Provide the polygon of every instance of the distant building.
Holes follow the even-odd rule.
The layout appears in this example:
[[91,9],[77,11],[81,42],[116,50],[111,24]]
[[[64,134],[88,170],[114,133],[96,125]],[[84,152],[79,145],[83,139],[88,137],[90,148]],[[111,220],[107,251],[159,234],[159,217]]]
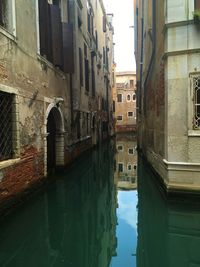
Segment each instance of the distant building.
[[113,97],[115,109],[115,118],[116,126],[115,128],[116,132],[136,131],[136,73],[134,72],[117,72],[116,75],[116,84],[115,89],[113,92]]
[[200,151],[199,147],[200,141],[200,40],[199,27],[200,15],[199,17],[200,4],[200,0],[159,1],[135,0],[135,48],[137,67],[138,129],[138,147],[146,157],[150,163],[160,176],[167,190],[200,190]]

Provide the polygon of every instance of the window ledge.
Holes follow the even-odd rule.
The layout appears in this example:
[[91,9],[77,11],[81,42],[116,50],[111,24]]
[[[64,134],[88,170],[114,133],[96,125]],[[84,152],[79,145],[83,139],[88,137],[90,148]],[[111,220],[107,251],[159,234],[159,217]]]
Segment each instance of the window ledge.
[[0,169],[2,169],[8,167],[17,163],[20,162],[21,159],[20,158],[16,158],[16,159],[5,160],[5,161],[0,162]]
[[198,130],[199,129],[195,130],[188,130],[188,136],[195,137],[200,137],[200,129]]
[[66,74],[61,70],[57,67],[53,65],[54,64],[49,61],[44,57],[39,54],[37,54],[37,58],[39,62],[40,61],[42,65],[43,70],[47,69],[45,68],[47,67],[54,71],[58,74],[64,79],[66,79]]
[[1,26],[0,27],[0,33],[7,37],[8,38],[15,42],[17,42],[17,40],[16,36],[11,33],[7,30]]

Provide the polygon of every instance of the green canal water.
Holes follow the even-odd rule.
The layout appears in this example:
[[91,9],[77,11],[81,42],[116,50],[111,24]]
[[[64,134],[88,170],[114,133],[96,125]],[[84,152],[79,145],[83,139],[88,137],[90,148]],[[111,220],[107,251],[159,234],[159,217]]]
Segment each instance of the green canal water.
[[104,144],[100,149],[87,153],[73,164],[69,170],[62,174],[56,175],[44,191],[40,193],[0,223],[0,267],[85,267],[200,267],[200,206],[197,201],[187,199],[167,200],[155,181],[155,177],[146,165],[140,158],[137,166],[136,144],[132,136],[120,137],[108,144]]

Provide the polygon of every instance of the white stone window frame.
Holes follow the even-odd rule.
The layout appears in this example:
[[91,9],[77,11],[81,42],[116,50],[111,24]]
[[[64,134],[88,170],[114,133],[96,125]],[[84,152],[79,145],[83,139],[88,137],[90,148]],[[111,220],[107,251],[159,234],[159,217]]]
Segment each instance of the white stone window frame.
[[[117,119],[118,122],[122,122],[123,120],[123,115],[117,115],[116,119]],[[120,119],[119,121],[118,117],[122,117],[121,121]]]
[[[131,102],[131,94],[127,94],[126,99],[127,102]],[[130,98],[130,100],[128,100],[128,95]]]
[[[134,92],[132,95],[132,101],[135,102],[136,102],[136,94]],[[135,100],[134,98],[135,96]]]
[[[122,144],[118,144],[117,147],[117,151],[121,152],[124,151],[124,145]],[[122,149],[118,149],[118,147],[122,147]]]
[[[124,162],[118,162],[118,169],[117,169],[119,173],[123,173],[124,171]],[[119,167],[120,163],[122,166],[122,171],[119,171]]]
[[[124,97],[122,93],[117,93],[116,99],[116,102],[119,103],[123,103],[124,101]],[[117,98],[118,95],[122,95],[121,96],[122,101],[118,101],[118,96]]]
[[[133,168],[132,164],[129,162],[127,165],[127,171],[131,172]],[[128,168],[131,167],[130,169]]]
[[0,25],[0,32],[7,37],[14,40],[16,39],[16,0],[6,0],[11,2],[11,4],[12,8],[11,6],[12,11],[11,9],[12,15],[11,13],[12,21],[12,30],[7,29]]
[[200,72],[192,72],[194,73],[190,73],[189,78],[189,87],[190,87],[188,91],[188,100],[189,98],[188,105],[188,136],[200,136],[200,125],[199,127],[195,127],[195,121],[194,123],[195,117],[195,91],[193,79],[199,77],[200,79]]
[[13,153],[13,157],[11,158],[0,162],[0,169],[13,165],[20,161],[20,142],[19,123],[19,104],[18,95],[19,93],[17,89],[4,85],[0,85],[0,91],[13,95],[13,101],[12,106],[13,104],[12,121],[12,129],[13,127],[12,134],[12,143],[13,149],[12,147]]
[[[135,150],[134,147],[130,147],[129,149],[128,147],[128,155],[134,155],[135,154]],[[133,150],[133,153],[130,153],[130,150]]]
[[[128,119],[129,118],[133,118],[134,116],[134,112],[133,111],[128,111],[127,114]],[[132,112],[132,115],[130,117],[129,114],[131,112]]]

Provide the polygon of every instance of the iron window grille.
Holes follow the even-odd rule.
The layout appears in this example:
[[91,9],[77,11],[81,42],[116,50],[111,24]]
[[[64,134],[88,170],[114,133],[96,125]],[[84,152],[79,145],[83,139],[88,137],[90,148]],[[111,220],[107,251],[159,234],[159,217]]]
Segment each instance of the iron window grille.
[[3,92],[0,92],[0,161],[6,160],[12,158],[13,153],[12,134],[12,112],[13,100],[13,96],[14,95]]
[[200,76],[198,76],[193,78],[194,95],[194,127],[195,129],[199,129],[200,127]]

